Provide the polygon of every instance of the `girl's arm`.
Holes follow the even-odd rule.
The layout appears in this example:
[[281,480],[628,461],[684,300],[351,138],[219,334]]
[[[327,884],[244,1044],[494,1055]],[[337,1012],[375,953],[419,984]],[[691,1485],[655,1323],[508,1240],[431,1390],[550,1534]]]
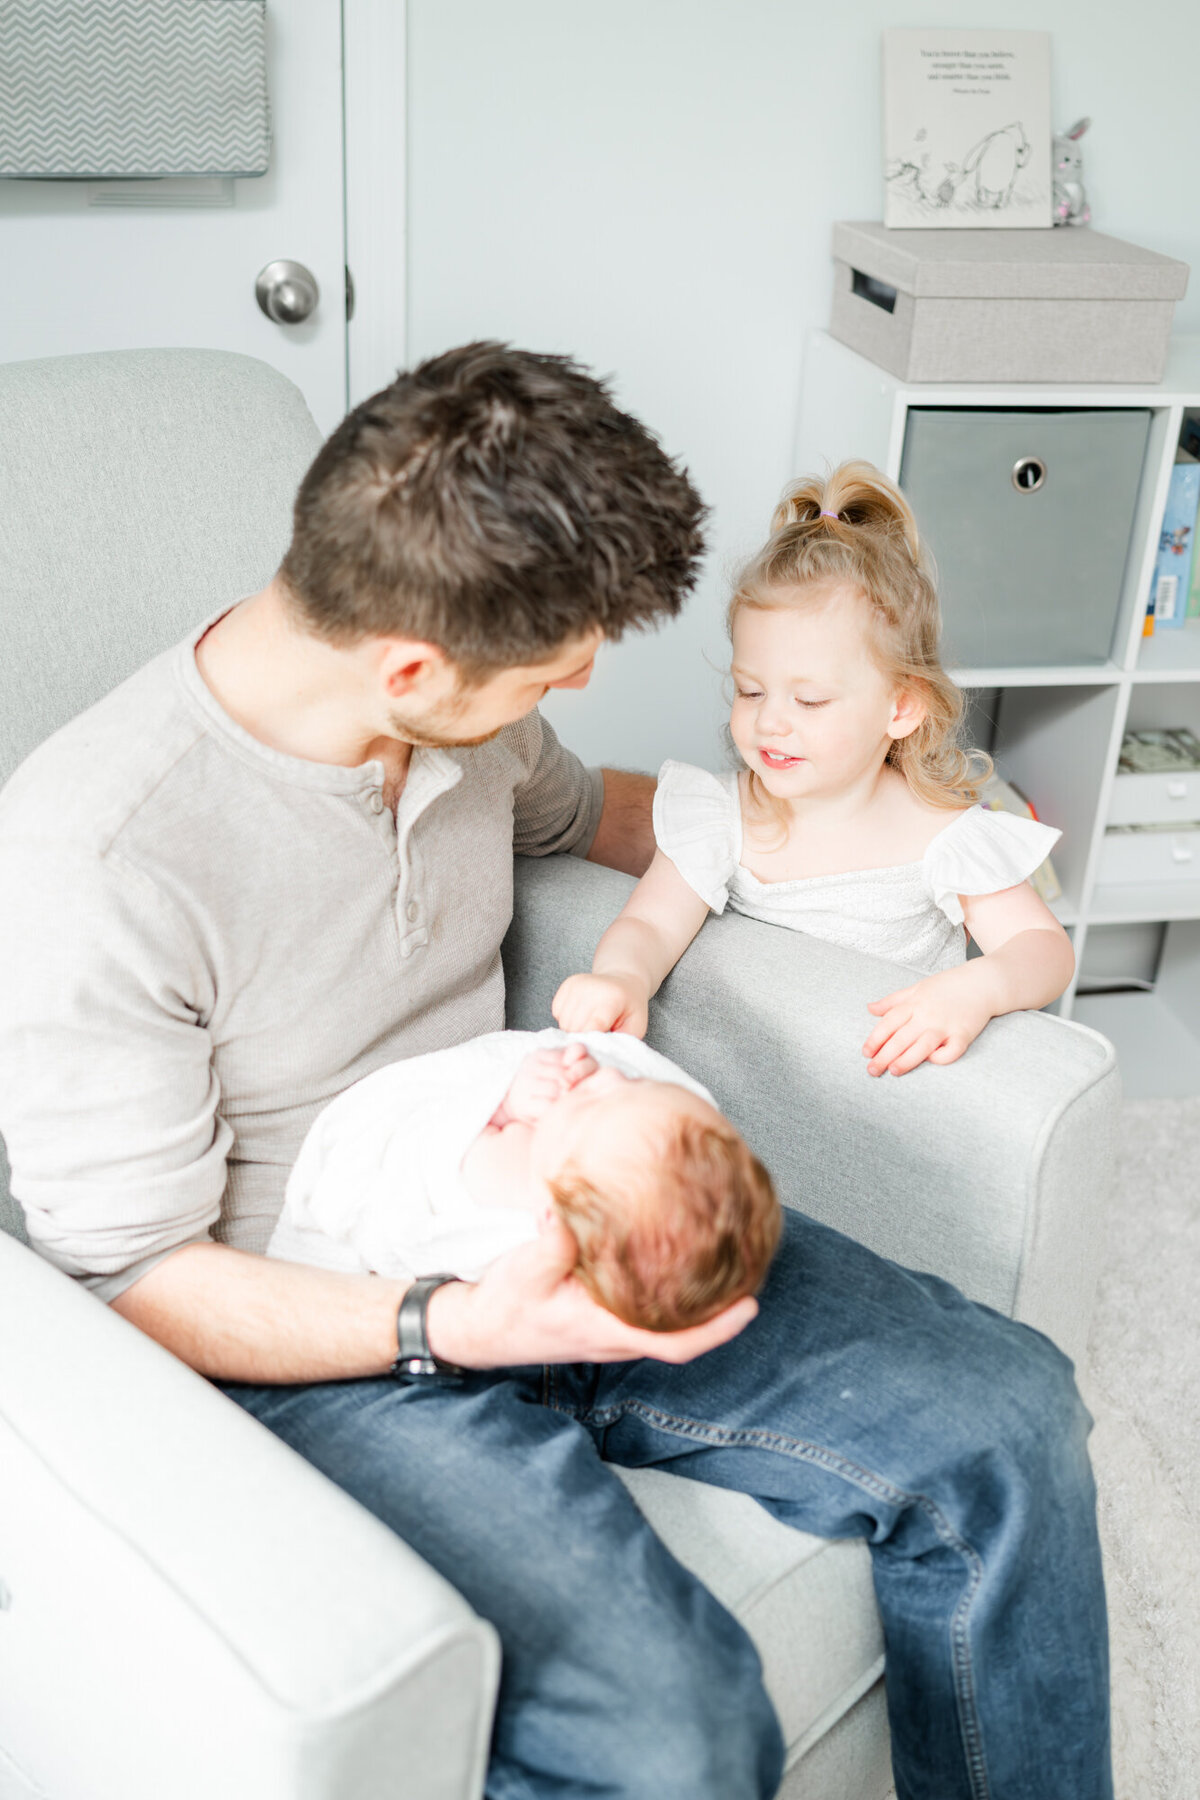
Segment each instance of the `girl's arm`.
[[593,960],[593,974],[571,976],[559,987],[551,1006],[559,1027],[567,1031],[614,1030],[644,1038],[648,1022],[648,1002],[698,932],[709,909],[660,850],[617,918],[600,939]]
[[904,1074],[922,1062],[949,1063],[959,1058],[991,1018],[1015,1010],[1040,1008],[1059,996],[1069,983],[1074,967],[1074,953],[1065,931],[1026,881],[1012,888],[984,896],[960,895],[966,927],[984,954],[956,968],[935,974],[868,1005],[880,1021],[863,1044],[870,1075]]

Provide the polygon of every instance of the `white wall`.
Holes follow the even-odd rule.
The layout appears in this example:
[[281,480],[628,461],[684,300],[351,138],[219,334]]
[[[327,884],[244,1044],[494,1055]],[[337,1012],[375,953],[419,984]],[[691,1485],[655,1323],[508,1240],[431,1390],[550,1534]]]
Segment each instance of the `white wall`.
[[[705,661],[722,661],[725,570],[759,540],[778,490],[789,476],[804,332],[827,321],[831,221],[881,216],[879,33],[887,25],[1049,28],[1053,39],[1055,124],[1091,114],[1084,167],[1097,228],[1200,263],[1200,147],[1195,134],[1200,18],[1197,0],[1143,0],[1135,7],[1104,0],[925,0],[912,10],[869,0],[603,0],[409,0],[410,358],[482,335],[572,354],[617,378],[618,396],[683,457],[715,511],[709,569],[683,619],[662,633],[608,650],[589,692],[553,697],[546,710],[582,755],[652,769],[668,754],[717,765],[721,681]],[[1200,271],[1176,326],[1200,330]]]

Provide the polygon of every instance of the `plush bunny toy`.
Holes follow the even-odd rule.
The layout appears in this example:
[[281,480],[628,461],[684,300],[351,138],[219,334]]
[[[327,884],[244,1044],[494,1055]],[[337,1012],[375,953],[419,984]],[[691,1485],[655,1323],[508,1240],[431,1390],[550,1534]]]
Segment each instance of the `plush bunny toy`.
[[1085,226],[1090,222],[1091,214],[1082,180],[1082,154],[1078,141],[1090,126],[1090,118],[1084,117],[1063,133],[1055,136],[1053,143],[1053,225]]

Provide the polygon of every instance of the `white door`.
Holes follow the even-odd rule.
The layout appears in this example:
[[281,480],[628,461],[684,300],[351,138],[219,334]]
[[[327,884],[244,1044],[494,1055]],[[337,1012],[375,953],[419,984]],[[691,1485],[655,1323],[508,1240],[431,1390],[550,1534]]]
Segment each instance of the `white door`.
[[[340,0],[290,0],[268,7],[268,81],[273,131],[270,172],[256,179],[119,183],[0,180],[0,361],[122,348],[182,346],[235,350],[269,361],[299,386],[323,432],[328,432],[346,411],[347,340]],[[302,324],[275,323],[261,311],[255,295],[256,278],[265,265],[285,258],[309,269],[320,292],[315,310]]]

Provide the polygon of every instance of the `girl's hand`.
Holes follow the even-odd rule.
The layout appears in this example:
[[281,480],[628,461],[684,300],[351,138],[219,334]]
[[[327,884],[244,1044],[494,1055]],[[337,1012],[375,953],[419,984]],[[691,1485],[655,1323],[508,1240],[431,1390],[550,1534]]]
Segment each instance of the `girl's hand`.
[[924,1061],[942,1065],[958,1059],[993,1015],[992,1010],[973,988],[965,966],[938,973],[869,1004],[868,1010],[881,1020],[863,1044],[863,1054],[870,1058],[866,1072],[875,1077],[889,1070],[894,1076],[907,1073]]
[[572,1032],[601,1031],[617,1031],[644,1038],[648,1025],[648,996],[643,985],[631,976],[611,974],[607,975],[578,974],[567,978],[561,985],[552,1001],[552,1013],[561,1029]]

